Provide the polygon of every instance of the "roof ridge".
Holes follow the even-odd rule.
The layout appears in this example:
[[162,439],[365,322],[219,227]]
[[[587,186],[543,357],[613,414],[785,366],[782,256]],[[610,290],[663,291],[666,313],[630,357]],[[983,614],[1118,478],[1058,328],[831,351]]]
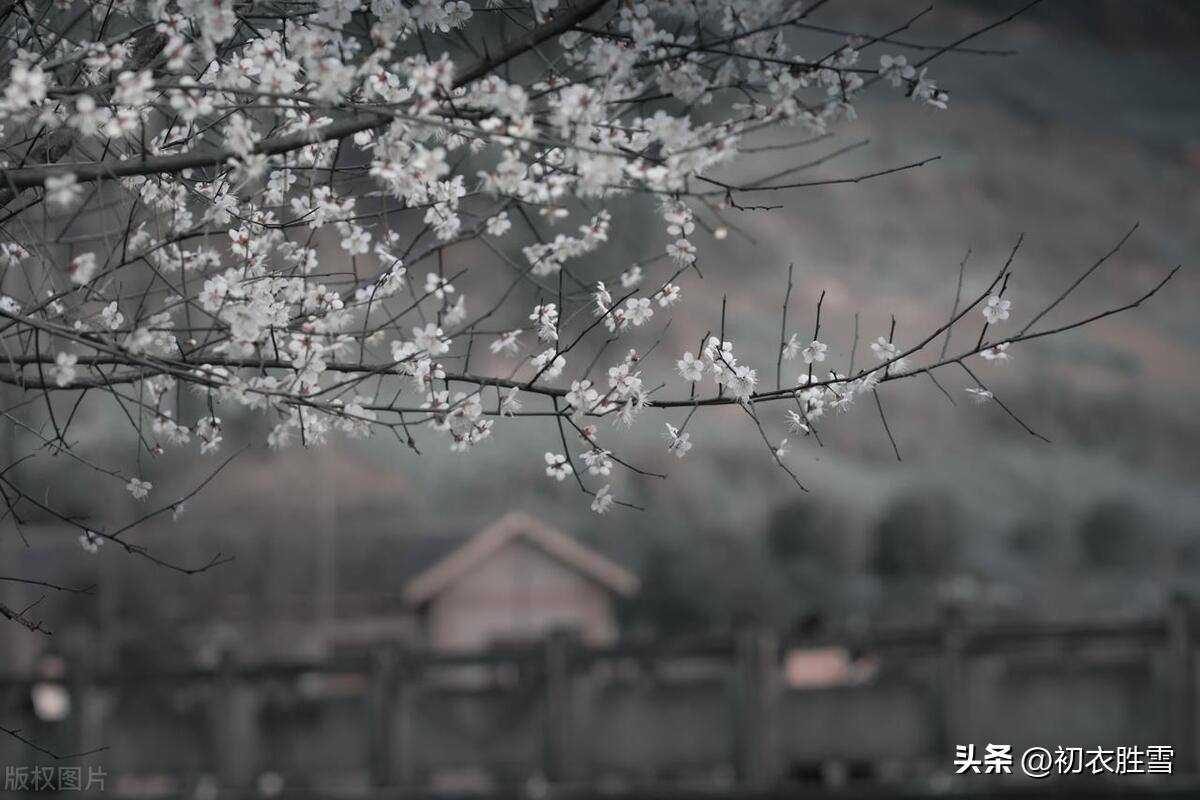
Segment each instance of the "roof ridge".
[[512,510],[474,535],[413,578],[405,589],[405,598],[410,604],[419,605],[426,602],[467,573],[475,566],[516,538],[522,538],[532,543],[544,552],[591,579],[618,595],[629,596],[636,592],[640,582],[632,572],[560,530],[522,510]]

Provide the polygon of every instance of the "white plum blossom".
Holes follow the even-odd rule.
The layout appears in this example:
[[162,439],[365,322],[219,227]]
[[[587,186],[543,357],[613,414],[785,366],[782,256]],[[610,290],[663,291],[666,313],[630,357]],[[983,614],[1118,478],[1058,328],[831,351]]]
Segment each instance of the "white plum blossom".
[[592,388],[591,380],[585,379],[581,381],[573,381],[569,390],[564,398],[568,406],[578,413],[583,413],[591,410],[599,400],[600,396],[596,389]]
[[95,98],[90,95],[81,95],[76,101],[76,112],[70,119],[70,123],[82,136],[89,137],[96,136],[107,123],[111,113],[109,109],[97,105]]
[[454,304],[444,310],[443,320],[446,325],[453,326],[459,325],[467,319],[466,294],[459,294]]
[[598,476],[606,476],[610,475],[613,467],[613,462],[611,458],[611,452],[599,447],[594,447],[584,452],[579,455],[587,467],[589,475]]
[[507,213],[501,212],[501,213],[491,217],[487,220],[486,227],[487,233],[492,236],[497,237],[502,236],[510,230],[512,225]]
[[608,313],[613,304],[613,297],[603,281],[598,281],[592,295],[596,308],[596,316],[602,316]]
[[436,273],[427,273],[424,290],[426,294],[431,294],[439,300],[445,299],[446,296],[452,294],[456,291],[455,287],[446,279]]
[[591,504],[591,510],[598,514],[604,514],[610,509],[614,501],[609,484],[606,484],[597,490]]
[[125,320],[124,315],[120,312],[116,301],[112,301],[101,310],[101,317],[106,327],[111,330],[117,330],[123,325]]
[[655,295],[658,303],[661,308],[670,308],[679,302],[681,297],[681,288],[677,285],[673,283],[667,283],[660,292]]
[[919,101],[938,109],[946,109],[950,97],[946,91],[938,89],[934,80],[926,78],[927,68],[923,66],[913,81],[909,94],[914,101]]
[[7,267],[13,267],[18,266],[20,262],[30,257],[30,253],[28,249],[16,242],[0,242],[0,266]]
[[447,353],[450,348],[450,341],[446,339],[443,329],[435,323],[431,322],[424,326],[413,328],[413,341],[418,350],[435,356]]
[[651,302],[649,298],[641,297],[643,298],[631,298],[627,299],[623,310],[622,321],[631,324],[635,327],[641,326],[645,323],[653,316],[654,312]]
[[739,402],[748,402],[757,384],[757,371],[745,365],[737,365],[729,372],[725,374],[724,385]]
[[733,354],[733,344],[728,341],[723,341],[716,337],[710,337],[706,343],[703,352],[704,358],[718,383],[722,380],[721,376],[729,369],[736,365],[736,360]]
[[1007,363],[1011,357],[1008,352],[1009,346],[1008,341],[982,350],[979,354],[986,360],[1001,363]]
[[76,366],[78,362],[78,356],[74,354],[65,352],[59,352],[55,359],[55,365],[51,371],[56,385],[62,388],[70,386],[75,380],[77,372]]
[[680,431],[669,423],[666,423],[667,432],[663,435],[667,442],[667,451],[682,459],[689,452],[692,447],[689,432],[680,433]]
[[783,360],[792,360],[798,355],[802,348],[799,338],[796,334],[792,334],[783,345],[781,353]]
[[94,532],[89,530],[85,530],[79,537],[79,542],[82,549],[89,553],[94,554],[98,553],[100,547],[104,544],[105,540]]
[[195,433],[200,442],[200,453],[205,454],[214,452],[219,448],[222,441],[221,422],[219,418],[212,416],[206,416],[199,419],[195,425]]
[[881,361],[886,361],[895,357],[898,353],[898,348],[884,337],[880,336],[876,341],[871,343],[871,348],[877,359]]
[[634,369],[635,359],[627,357],[622,363],[610,367],[608,371],[608,381],[611,392],[609,396],[616,401],[620,408],[619,418],[626,424],[630,424],[644,405],[645,399],[644,389],[640,371]]
[[538,339],[544,342],[556,341],[558,337],[557,327],[559,318],[558,311],[554,303],[536,305],[528,318],[535,323]]
[[519,389],[513,388],[504,395],[500,405],[500,413],[504,416],[514,416],[521,411],[522,405],[519,395]]
[[900,356],[900,350],[895,344],[881,335],[871,345],[871,349],[877,359],[882,362],[889,362],[887,368],[888,374],[902,374],[907,371],[907,359]]
[[690,351],[684,353],[682,357],[677,363],[677,369],[680,375],[686,380],[693,382],[699,381],[703,378],[704,370],[704,362],[696,358]]
[[681,238],[667,245],[666,250],[667,253],[677,265],[688,265],[694,263],[696,259],[696,248],[690,241]]
[[187,427],[179,424],[174,420],[172,411],[166,410],[152,419],[151,429],[156,436],[174,446],[181,446],[187,444],[190,440],[191,432]]
[[370,244],[371,238],[369,232],[362,228],[355,226],[351,226],[350,229],[341,241],[341,247],[350,255],[359,255],[368,253],[370,250]]
[[532,357],[532,363],[535,370],[548,380],[553,380],[559,377],[566,365],[566,360],[564,356],[558,354],[554,349],[550,348]]
[[913,80],[917,74],[914,67],[908,64],[906,56],[900,55],[895,56],[884,54],[879,57],[880,66],[879,73],[893,86],[899,88],[904,82]]
[[46,198],[48,202],[58,207],[63,208],[71,206],[82,193],[82,187],[73,173],[66,173],[46,177],[44,185]]
[[994,396],[992,392],[981,387],[966,387],[965,391],[972,396],[972,397],[976,402],[981,404],[986,403],[993,399]]
[[814,339],[811,343],[802,349],[801,354],[805,362],[809,364],[818,363],[825,361],[828,348],[826,344]]
[[147,497],[152,488],[152,484],[148,481],[133,477],[128,482],[125,488],[135,500],[141,500]]
[[519,337],[522,332],[519,328],[499,335],[490,343],[489,348],[493,354],[500,354],[502,353],[515,354],[519,352],[521,346],[519,341]]
[[717,337],[710,337],[704,347],[703,354],[708,372],[712,375],[717,384],[727,390],[738,403],[746,403],[750,401],[758,382],[757,370],[747,365],[740,364],[734,355],[732,342],[721,340]]
[[982,309],[983,315],[989,324],[995,324],[1000,321],[1007,320],[1010,315],[1011,301],[1003,298],[997,295],[991,295],[987,299],[985,304]]
[[544,456],[546,467],[545,469],[546,475],[558,481],[562,481],[573,473],[573,469],[567,457],[561,454],[557,454],[550,452],[546,452]]
[[18,60],[12,65],[5,90],[5,106],[15,112],[41,104],[46,97],[47,84],[45,75],[39,66],[31,66]]

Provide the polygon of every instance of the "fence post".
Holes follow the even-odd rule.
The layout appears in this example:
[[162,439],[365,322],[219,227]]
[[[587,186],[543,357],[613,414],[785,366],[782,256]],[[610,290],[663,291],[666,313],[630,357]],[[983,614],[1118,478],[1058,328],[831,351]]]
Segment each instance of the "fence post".
[[393,705],[393,722],[397,745],[394,751],[397,759],[397,765],[394,776],[401,787],[412,787],[417,779],[417,768],[415,754],[415,745],[417,733],[417,701],[420,689],[419,682],[421,678],[420,665],[411,652],[402,650],[398,654],[396,696]]
[[946,751],[952,754],[956,745],[969,743],[970,727],[968,715],[969,701],[968,669],[966,648],[968,639],[965,608],[956,603],[946,606],[944,619],[942,666],[942,744]]
[[1173,595],[1168,610],[1167,633],[1169,682],[1168,709],[1171,739],[1175,750],[1174,766],[1177,771],[1186,774],[1193,774],[1196,769],[1196,678],[1194,616],[1190,599],[1182,595]]
[[89,753],[100,749],[104,746],[111,693],[99,683],[95,670],[83,657],[77,657],[73,667],[72,691],[77,707],[76,738],[75,751],[82,753]]
[[547,637],[545,645],[546,704],[546,764],[548,777],[555,782],[581,781],[586,766],[582,748],[586,743],[578,726],[572,659],[575,641],[571,631],[554,631]]
[[736,703],[739,724],[735,728],[737,739],[737,759],[740,778],[750,788],[760,790],[772,788],[779,779],[780,768],[779,715],[779,642],[773,631],[757,627],[747,627],[737,632],[735,646],[735,668],[737,676]]
[[226,788],[246,787],[251,783],[254,767],[257,761],[257,736],[258,732],[257,699],[252,688],[239,685],[231,653],[226,651],[222,655],[217,677],[215,729],[218,769],[221,785]]
[[392,785],[394,778],[391,766],[393,753],[397,662],[396,654],[391,646],[382,646],[374,651],[372,655],[367,715],[368,721],[369,760],[372,785],[378,789]]

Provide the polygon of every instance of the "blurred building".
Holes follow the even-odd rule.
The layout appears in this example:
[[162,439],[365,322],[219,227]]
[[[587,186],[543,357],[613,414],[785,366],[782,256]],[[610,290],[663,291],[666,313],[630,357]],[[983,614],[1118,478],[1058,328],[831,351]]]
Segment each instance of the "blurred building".
[[483,649],[501,643],[540,639],[553,630],[571,630],[590,645],[611,644],[618,636],[615,601],[635,595],[640,581],[630,571],[538,519],[521,512],[511,512],[483,530],[465,538],[443,536],[428,542],[413,544],[404,594],[405,604],[416,616],[418,634],[426,647],[437,650]]

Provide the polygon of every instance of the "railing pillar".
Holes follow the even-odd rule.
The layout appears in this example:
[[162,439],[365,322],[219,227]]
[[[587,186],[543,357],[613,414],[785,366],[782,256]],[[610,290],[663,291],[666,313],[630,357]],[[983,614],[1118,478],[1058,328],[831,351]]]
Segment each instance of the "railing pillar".
[[111,691],[100,685],[95,679],[94,668],[83,658],[76,658],[73,666],[72,693],[76,707],[75,752],[90,753],[99,750],[105,746],[108,719],[111,703]]
[[554,631],[547,637],[545,647],[546,707],[546,764],[548,776],[554,782],[578,782],[585,778],[587,770],[585,749],[587,744],[584,727],[580,724],[582,717],[578,681],[572,661],[575,650],[575,636],[567,631]]
[[396,697],[393,706],[393,722],[397,745],[395,752],[397,760],[394,776],[400,785],[406,787],[413,786],[418,780],[417,761],[415,755],[416,740],[420,733],[417,727],[417,703],[420,692],[418,665],[411,656],[401,651],[397,671]]
[[735,704],[739,718],[735,727],[737,741],[736,761],[740,780],[748,787],[759,790],[772,788],[780,778],[781,751],[779,737],[780,672],[778,639],[773,631],[757,627],[749,627],[737,632],[735,645],[736,695]]
[[1174,749],[1174,769],[1180,773],[1193,774],[1197,768],[1196,708],[1196,676],[1194,614],[1191,601],[1186,596],[1176,595],[1171,598],[1168,612],[1167,633],[1169,701],[1168,714],[1171,738]]
[[942,727],[942,745],[946,753],[953,754],[955,746],[970,743],[971,728],[968,710],[970,706],[969,689],[968,660],[966,651],[968,638],[965,609],[956,603],[945,608],[942,653],[941,721]]
[[395,735],[395,708],[398,658],[394,649],[388,645],[377,649],[372,656],[367,715],[368,721],[369,762],[372,784],[376,789],[392,786],[396,779],[393,763]]
[[222,655],[217,677],[215,725],[214,733],[218,771],[221,785],[226,788],[242,788],[250,785],[254,777],[254,769],[258,762],[258,704],[254,689],[239,682],[232,656],[227,652]]

